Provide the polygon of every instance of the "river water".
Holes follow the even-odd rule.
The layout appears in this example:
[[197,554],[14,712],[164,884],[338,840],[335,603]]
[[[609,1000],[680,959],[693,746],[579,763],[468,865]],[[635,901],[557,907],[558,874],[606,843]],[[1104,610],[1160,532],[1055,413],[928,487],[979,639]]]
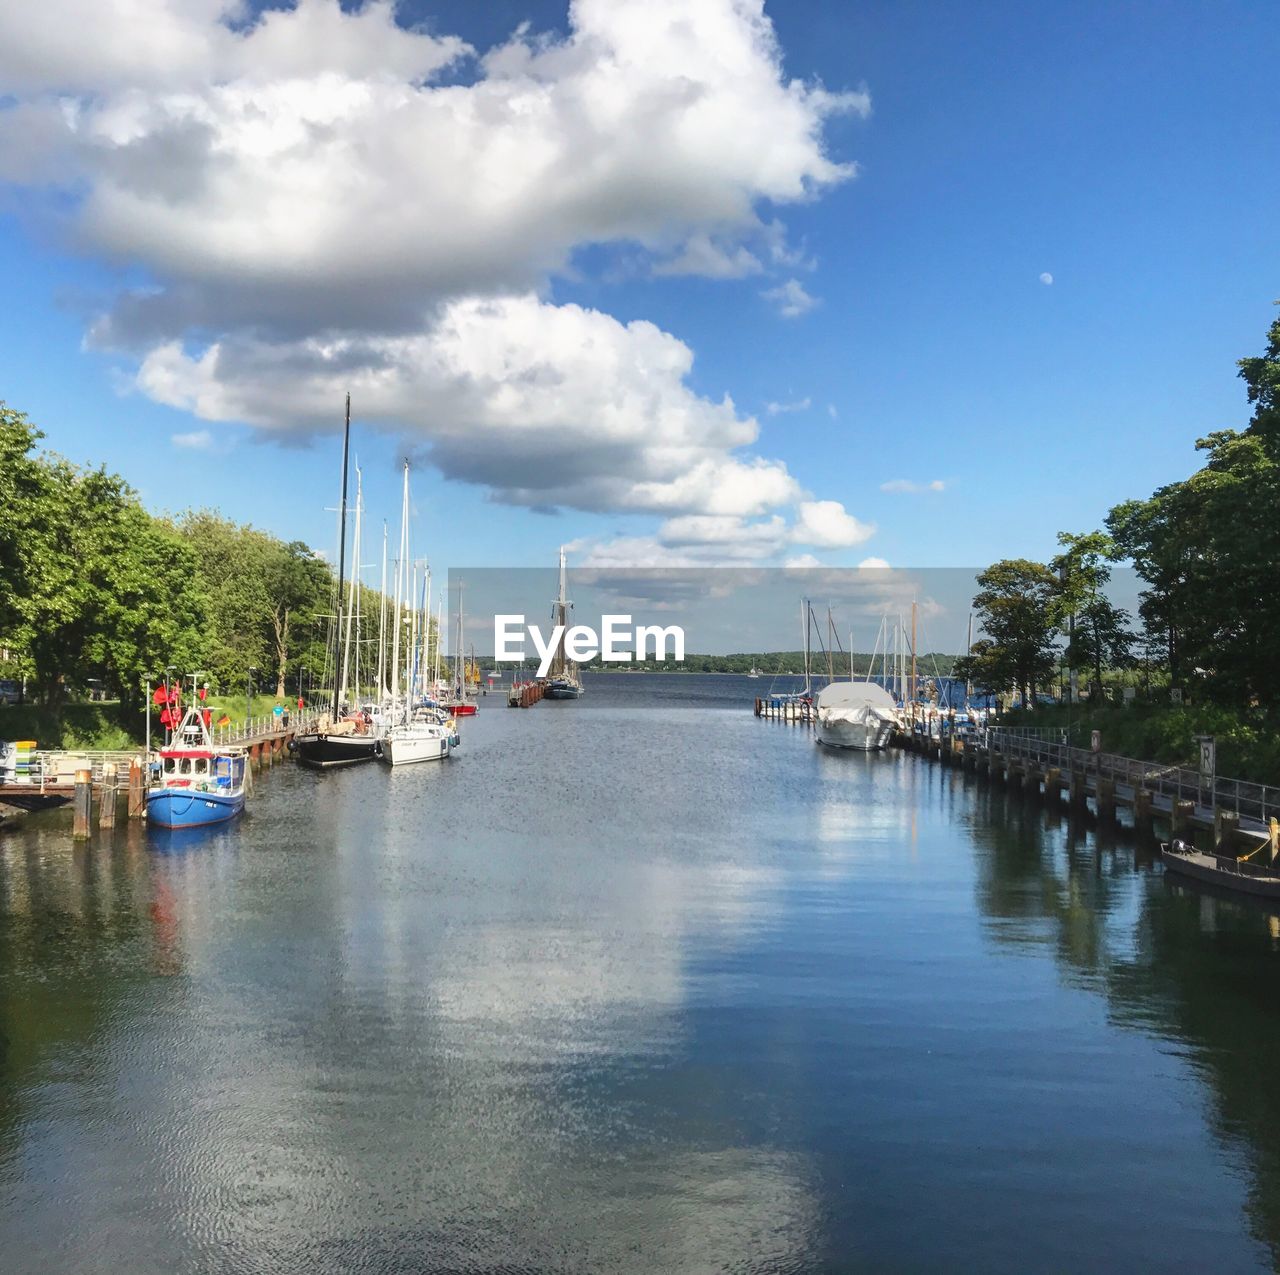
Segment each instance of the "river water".
[[802,729],[754,719],[749,701],[766,683],[731,677],[613,675],[591,678],[583,701],[512,711],[490,696],[451,762],[394,772],[372,767],[319,776],[286,763],[263,775],[240,825],[186,844],[132,826],[74,848],[67,815],[44,815],[0,832],[0,1266],[6,1271],[996,1271],[1272,1269],[1280,1243],[1280,923],[1260,910],[1174,887],[1144,851],[1099,837],[983,781],[906,754],[830,755]]

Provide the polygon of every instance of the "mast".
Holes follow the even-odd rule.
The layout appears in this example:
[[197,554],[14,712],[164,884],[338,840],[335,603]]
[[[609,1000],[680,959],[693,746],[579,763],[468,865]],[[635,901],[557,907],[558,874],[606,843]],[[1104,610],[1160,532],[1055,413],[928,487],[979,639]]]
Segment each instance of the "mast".
[[340,515],[339,569],[337,591],[337,609],[334,632],[334,666],[335,676],[332,705],[332,718],[337,719],[339,696],[337,676],[338,660],[338,650],[342,629],[342,593],[344,581],[348,479],[348,467],[350,424],[350,392],[346,396]]
[[464,628],[462,594],[463,596],[463,582],[460,577],[458,587],[457,641],[454,653],[454,674],[455,690],[460,702],[465,702],[465,690],[463,657],[462,652]]
[[916,700],[918,694],[916,661],[917,657],[916,647],[917,641],[917,603],[913,599],[912,608],[911,649],[910,657],[911,661],[910,682],[910,687],[912,702]]
[[[971,655],[973,643],[973,614],[970,610],[968,618],[968,627],[966,651],[966,659]],[[966,707],[968,706],[968,702],[972,695],[972,678],[967,676],[965,685]],[[968,669],[967,663],[965,668]]]
[[403,607],[407,552],[406,548],[409,495],[408,483],[409,468],[407,459],[404,463],[400,542],[399,555],[397,559],[396,570],[391,670],[391,697],[393,709],[399,693],[400,659],[400,636],[403,620]]
[[377,666],[377,689],[378,699],[382,700],[386,694],[385,642],[387,571],[387,545],[388,533],[385,519],[383,525],[378,647]]
[[828,604],[828,622],[827,659],[828,679],[829,683],[835,681],[834,670],[834,657],[835,631],[831,607]]
[[810,612],[809,601],[806,597],[802,602],[803,659],[804,663],[804,692],[807,697],[811,693],[810,624],[809,626]]
[[360,569],[362,497],[362,469],[356,463],[357,487],[355,510],[355,526],[353,536],[353,567],[349,590],[342,657],[340,700],[345,702],[349,685],[353,623],[354,620],[357,651],[356,682],[358,699],[359,591],[358,584]]
[[560,627],[561,631],[549,670],[549,675],[552,679],[565,675],[566,665],[564,642],[568,616],[566,555],[563,545],[559,551],[559,583],[558,594],[553,611],[553,624]]

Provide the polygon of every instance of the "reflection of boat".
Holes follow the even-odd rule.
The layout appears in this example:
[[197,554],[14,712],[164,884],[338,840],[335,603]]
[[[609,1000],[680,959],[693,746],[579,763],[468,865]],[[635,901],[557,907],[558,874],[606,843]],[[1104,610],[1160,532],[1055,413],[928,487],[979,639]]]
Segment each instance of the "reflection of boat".
[[559,557],[559,591],[552,610],[553,625],[559,635],[548,671],[548,676],[545,686],[545,697],[549,699],[577,699],[583,695],[583,687],[578,675],[577,666],[566,658],[565,645],[565,635],[568,630],[568,613],[573,608],[567,597],[567,580],[565,552],[562,545]]
[[826,746],[870,751],[885,748],[898,721],[898,714],[893,698],[883,687],[871,682],[833,682],[820,691],[815,701],[816,740]]
[[1161,860],[1166,869],[1194,879],[1234,891],[1267,898],[1280,898],[1280,876],[1274,867],[1265,867],[1253,864],[1244,859],[1201,852],[1184,841],[1176,840],[1161,846]]
[[[149,824],[160,828],[187,829],[221,823],[236,817],[244,808],[248,757],[245,748],[213,744],[208,729],[209,711],[197,703],[187,710],[168,745],[159,750],[159,766],[146,793],[146,816]],[[176,703],[176,698],[169,697],[170,710]]]

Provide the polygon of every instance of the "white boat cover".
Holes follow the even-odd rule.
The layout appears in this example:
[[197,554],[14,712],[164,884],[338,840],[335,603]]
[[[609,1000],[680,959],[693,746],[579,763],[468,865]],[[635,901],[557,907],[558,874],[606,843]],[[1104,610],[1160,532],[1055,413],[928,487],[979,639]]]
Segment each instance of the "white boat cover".
[[816,707],[818,714],[840,720],[865,722],[875,718],[888,721],[896,721],[898,714],[894,699],[884,688],[875,683],[859,681],[842,681],[832,683],[821,690],[817,696]]

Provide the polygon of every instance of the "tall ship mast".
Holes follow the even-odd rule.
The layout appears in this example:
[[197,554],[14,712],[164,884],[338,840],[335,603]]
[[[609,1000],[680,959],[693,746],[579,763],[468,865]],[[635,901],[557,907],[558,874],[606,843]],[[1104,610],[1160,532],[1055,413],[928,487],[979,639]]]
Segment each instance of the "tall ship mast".
[[552,606],[552,622],[560,632],[549,668],[545,692],[545,697],[551,699],[578,699],[583,693],[583,687],[579,677],[577,666],[566,657],[565,639],[569,626],[569,614],[573,605],[567,598],[567,571],[565,549],[561,546],[559,554],[559,582],[558,595]]

